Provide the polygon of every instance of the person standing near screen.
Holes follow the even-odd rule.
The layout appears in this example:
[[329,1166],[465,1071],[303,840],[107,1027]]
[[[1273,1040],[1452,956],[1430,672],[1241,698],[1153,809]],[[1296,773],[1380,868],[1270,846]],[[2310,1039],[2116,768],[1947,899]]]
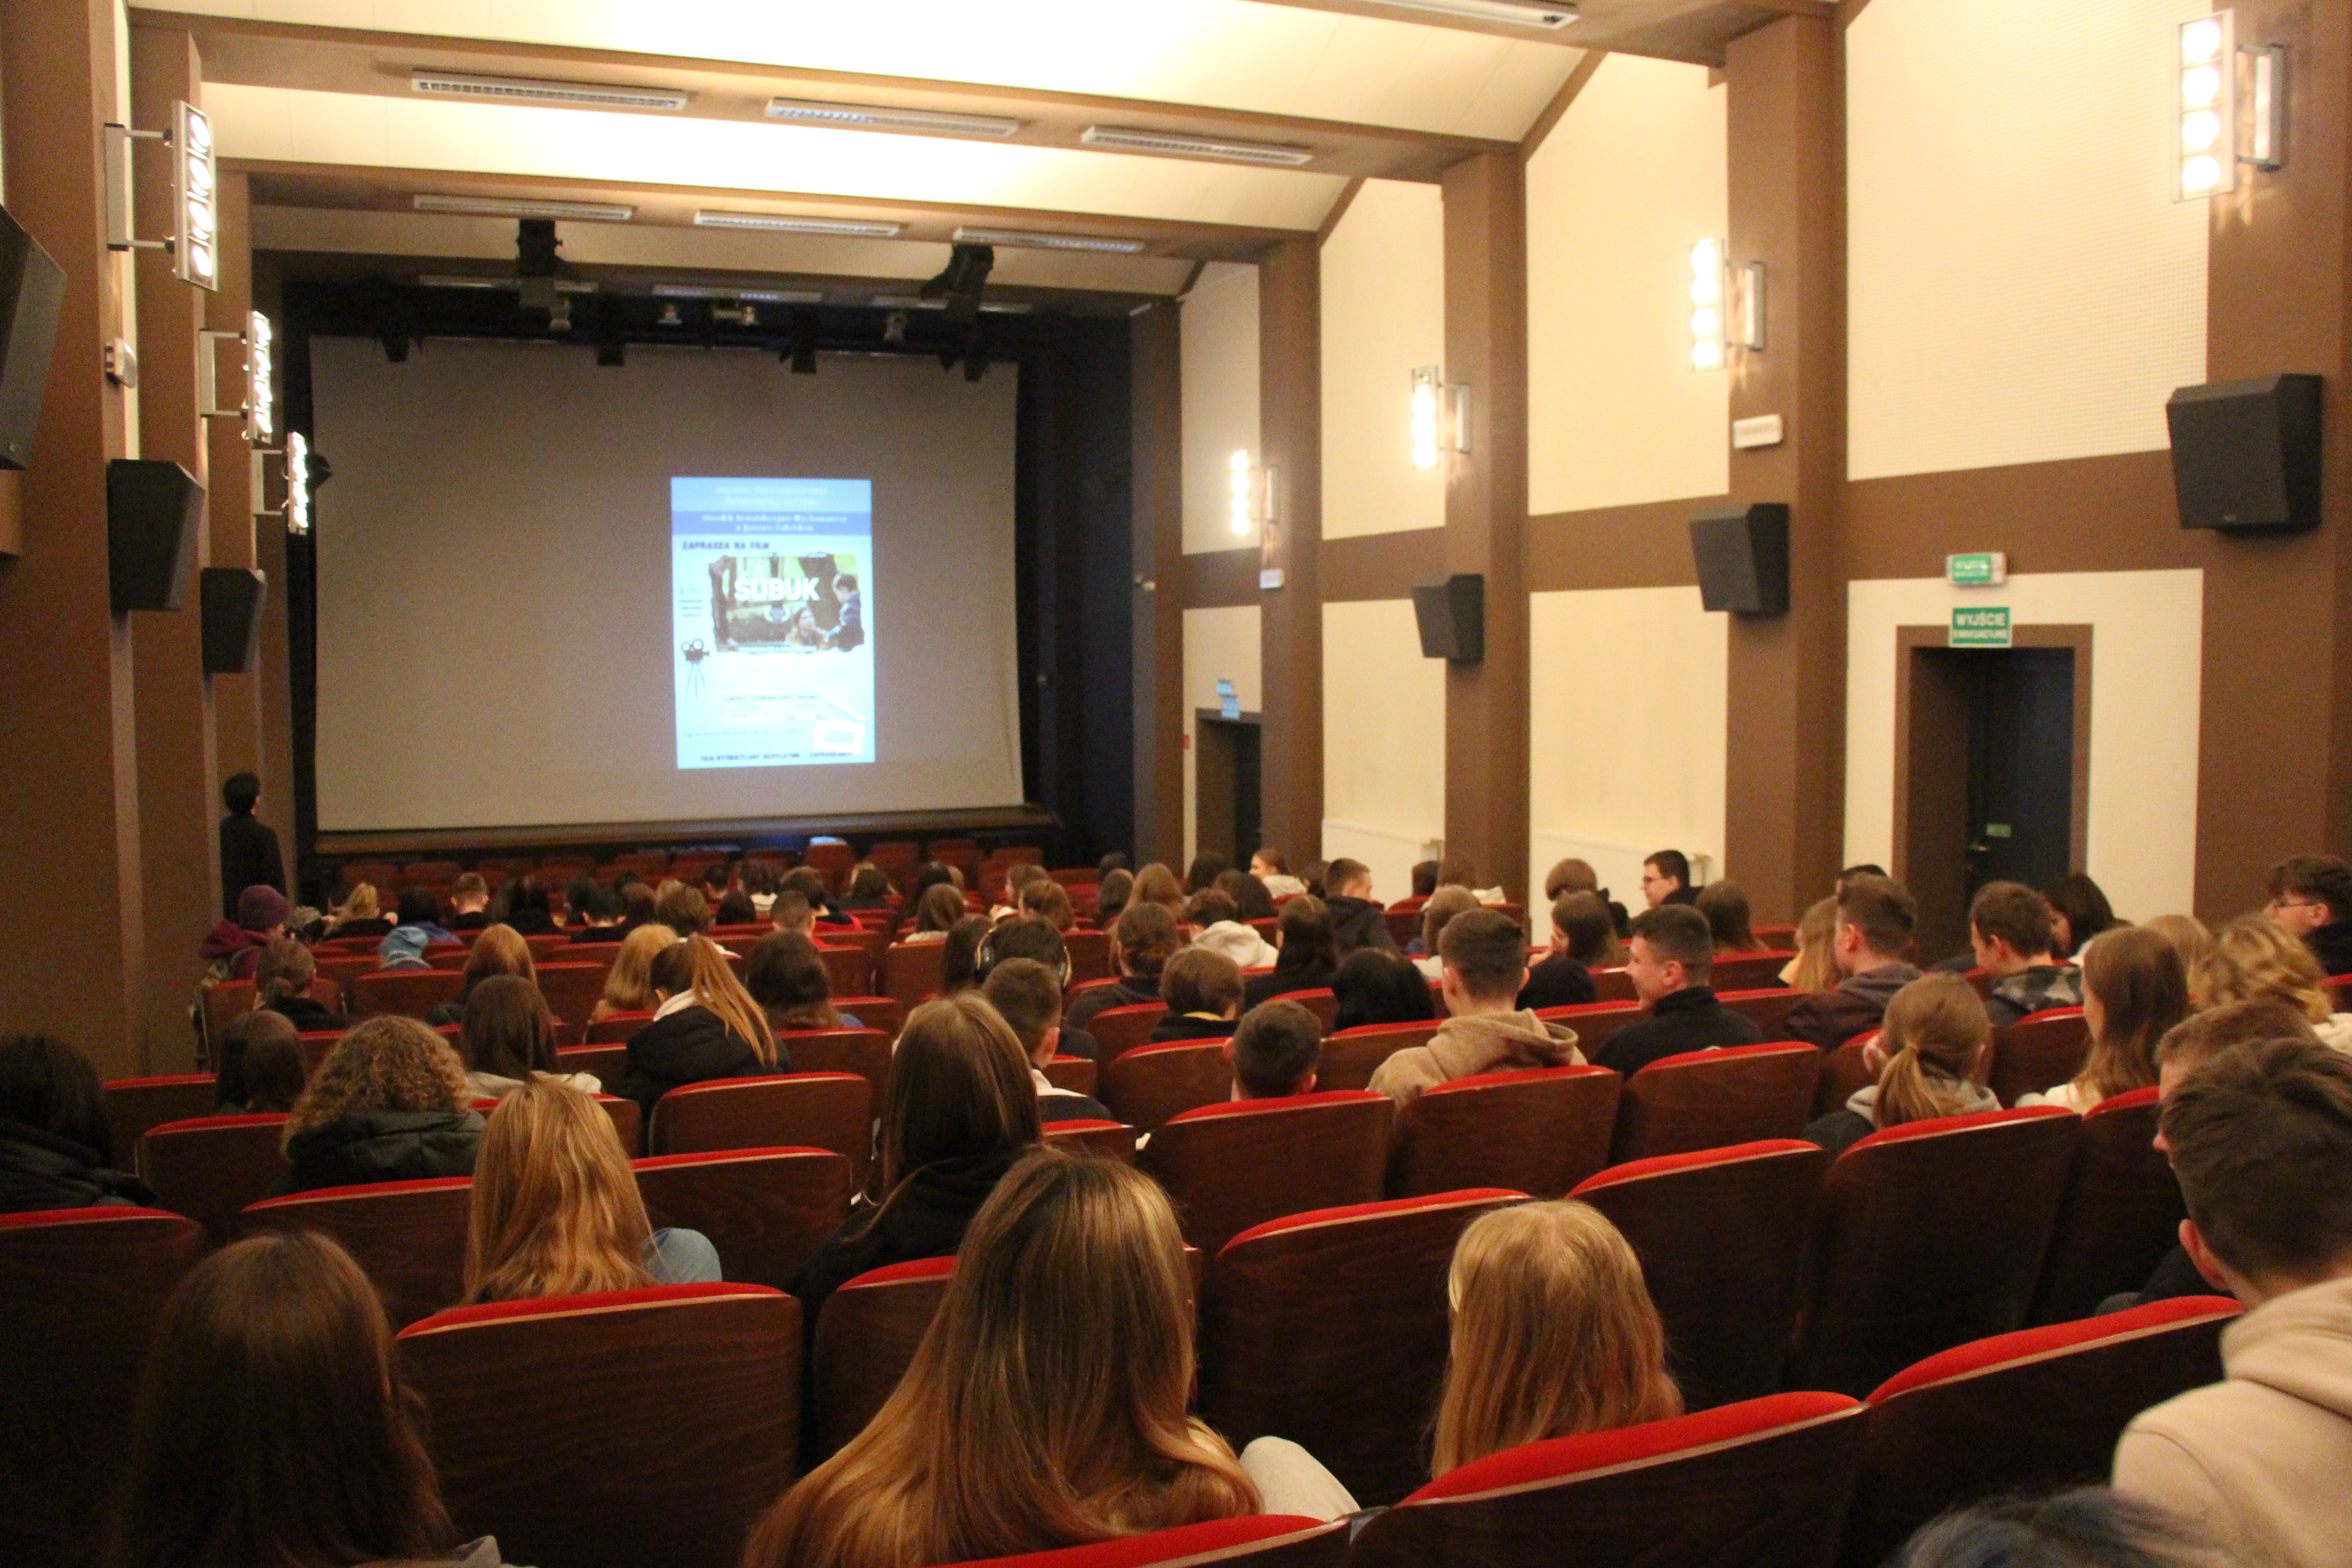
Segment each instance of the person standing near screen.
[[839,606],[838,623],[829,637],[830,646],[839,650],[847,651],[861,646],[865,639],[862,622],[862,603],[857,577],[846,573],[836,575],[833,586]]
[[226,814],[218,827],[224,919],[235,920],[241,892],[249,886],[267,886],[282,895],[289,892],[279,844],[273,829],[254,816],[262,787],[257,775],[248,770],[230,776],[222,786],[222,801]]

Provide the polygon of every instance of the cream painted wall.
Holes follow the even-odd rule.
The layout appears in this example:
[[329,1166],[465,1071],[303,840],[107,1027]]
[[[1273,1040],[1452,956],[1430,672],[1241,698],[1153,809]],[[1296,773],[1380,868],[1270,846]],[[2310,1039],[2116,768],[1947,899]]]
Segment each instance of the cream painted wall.
[[1216,688],[1219,679],[1233,679],[1243,711],[1262,711],[1260,608],[1254,605],[1185,610],[1182,615],[1183,657],[1183,737],[1184,850],[1187,862],[1197,851],[1196,712],[1202,708],[1216,710],[1221,702]]
[[[1374,898],[1388,903],[1410,893],[1410,868],[1444,832],[1445,676],[1444,661],[1422,658],[1412,601],[1402,599],[1323,605],[1324,804],[1322,857],[1360,858],[1372,870]],[[1286,845],[1297,865],[1300,851]]]
[[1528,510],[1532,515],[1721,494],[1728,489],[1727,374],[1688,369],[1688,249],[1698,239],[1724,235],[1727,224],[1726,96],[1702,67],[1612,55],[1604,60],[1526,168],[1529,429]]
[[1536,593],[1530,595],[1530,887],[1538,901],[1544,876],[1558,859],[1572,854],[1589,859],[1619,900],[1638,906],[1641,860],[1646,855],[1671,846],[1693,857],[1696,875],[1738,874],[1738,867],[1721,868],[1727,769],[1727,616],[1703,611],[1696,586]]
[[1847,28],[1850,476],[1854,479],[2162,448],[2168,444],[2162,405],[2172,388],[2204,380],[2208,204],[2171,201],[2175,24],[2211,9],[2210,0],[1874,0]]
[[1260,457],[1258,277],[1255,266],[1212,262],[1180,306],[1181,343],[1183,552],[1191,554],[1256,544],[1257,530],[1237,536],[1230,526],[1230,458],[1236,449],[1250,451],[1254,462]]
[[1322,533],[1332,538],[1444,526],[1444,467],[1423,470],[1412,466],[1409,438],[1412,370],[1442,365],[1444,357],[1444,215],[1440,189],[1433,184],[1373,180],[1366,182],[1321,249]]
[[1941,579],[1855,580],[1849,586],[1845,816],[1845,861],[1894,865],[1895,752],[1896,682],[1895,627],[1948,625],[1953,606],[2006,604],[2013,625],[2091,625],[2093,631],[2087,869],[2126,920],[2193,909],[2200,679],[2202,573],[2193,570],[2018,574],[1999,591],[1953,589]]

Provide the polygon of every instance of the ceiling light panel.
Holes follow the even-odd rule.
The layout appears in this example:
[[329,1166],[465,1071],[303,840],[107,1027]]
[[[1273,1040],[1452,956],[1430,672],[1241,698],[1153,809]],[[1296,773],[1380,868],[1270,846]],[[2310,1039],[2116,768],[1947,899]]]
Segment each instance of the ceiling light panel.
[[1519,0],[1380,0],[1382,4],[1393,8],[1524,26],[1545,31],[1556,31],[1573,24],[1580,16],[1575,5],[1523,3]]
[[840,237],[884,238],[896,237],[907,226],[900,222],[787,216],[716,209],[699,209],[693,219],[697,226]]
[[448,100],[675,112],[684,110],[693,95],[684,89],[536,79],[419,70],[410,75],[412,91],[430,97]]
[[1262,142],[1158,131],[1146,128],[1094,125],[1084,128],[1078,140],[1086,145],[1122,151],[1201,158],[1277,167],[1300,167],[1311,163],[1316,155],[1313,148],[1298,144]]
[[953,239],[959,243],[1056,250],[1135,255],[1144,249],[1147,242],[1139,239],[1074,234],[961,226],[953,232]]
[[871,131],[924,132],[973,137],[1007,138],[1018,132],[1024,122],[1015,118],[874,105],[863,105],[779,97],[771,99],[765,110],[769,118],[787,122]]
[[635,217],[634,205],[551,201],[527,199],[418,194],[413,197],[414,210],[436,213],[599,222],[629,222]]

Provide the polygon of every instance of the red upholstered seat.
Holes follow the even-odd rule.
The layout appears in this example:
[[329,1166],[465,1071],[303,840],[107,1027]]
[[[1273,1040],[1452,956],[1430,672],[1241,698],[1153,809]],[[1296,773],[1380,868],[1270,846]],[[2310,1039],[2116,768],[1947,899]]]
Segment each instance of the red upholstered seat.
[[832,999],[836,1011],[845,1017],[856,1017],[860,1026],[880,1029],[894,1043],[902,1029],[908,1008],[893,998],[882,996],[836,996]]
[[1583,1183],[1570,1194],[1597,1207],[1623,1234],[1642,1262],[1644,1279],[1666,1328],[1670,1358],[1689,1409],[1760,1396],[1778,1388],[1801,1297],[1801,1270],[1828,1158],[1815,1144],[1783,1139],[1656,1158],[1613,1167]]
[[798,1439],[802,1338],[798,1301],[763,1286],[730,1283],[686,1285],[468,1307],[437,1314],[404,1330],[396,1346],[404,1371],[430,1408],[429,1439],[446,1501],[462,1534],[494,1533],[509,1560],[580,1568],[734,1568],[751,1525],[793,1479]]
[[623,1046],[640,1029],[652,1021],[653,1014],[649,1011],[611,1013],[604,1018],[591,1023],[585,1028],[584,1041],[587,1046]]
[[2335,975],[2327,978],[2326,984],[2337,1009],[2342,1011],[2352,1005],[2352,975]]
[[593,1098],[612,1121],[625,1153],[634,1159],[643,1152],[644,1134],[641,1108],[635,1100],[606,1093],[600,1093]]
[[466,1238],[472,1178],[451,1177],[328,1188],[260,1200],[240,1212],[234,1229],[240,1237],[265,1229],[309,1229],[330,1235],[353,1256],[374,1284],[395,1330],[455,1303],[463,1295]]
[[1717,953],[1711,964],[1709,984],[1719,993],[1779,987],[1780,973],[1796,956],[1793,952],[1767,950],[1749,952]]
[[829,991],[835,995],[857,994],[871,989],[874,984],[874,957],[863,943],[847,940],[836,941],[829,939],[817,946],[817,954],[826,972]]
[[1589,1066],[1488,1073],[1454,1079],[1426,1090],[1399,1111],[1386,1179],[1392,1196],[1442,1193],[1464,1187],[1505,1187],[1543,1197],[1557,1197],[1605,1165],[1622,1080],[1610,1069]]
[[535,973],[540,990],[557,1018],[576,1030],[584,1030],[596,1003],[601,999],[609,967],[593,962],[549,962],[537,964]]
[[886,948],[880,961],[880,993],[899,1003],[908,1012],[940,988],[944,943],[940,942],[914,943],[899,942]]
[[136,1156],[139,1173],[157,1195],[159,1206],[197,1221],[215,1245],[229,1239],[237,1213],[266,1196],[288,1168],[281,1144],[287,1116],[281,1112],[189,1119],[150,1129],[139,1144]]
[[814,1455],[829,1456],[862,1430],[896,1388],[936,1312],[956,1263],[952,1256],[891,1265],[856,1276],[835,1289],[824,1302],[815,1331],[810,1382]]
[[358,975],[350,983],[353,1013],[359,1016],[394,1015],[425,1019],[435,1006],[458,999],[464,978],[457,971],[425,969],[380,970]]
[[1227,1042],[1219,1040],[1146,1045],[1120,1052],[1100,1073],[1100,1098],[1106,1108],[1126,1123],[1144,1131],[1153,1131],[1180,1112],[1230,1100],[1234,1078],[1226,1056]]
[[189,1217],[142,1207],[110,1206],[0,1215],[0,1562],[18,1565],[80,1565],[95,1562],[104,1532],[102,1514],[121,1477],[144,1348],[171,1290],[203,1255],[206,1238]]
[[1678,1054],[1643,1066],[1624,1085],[1610,1157],[1616,1163],[1798,1135],[1808,1122],[1823,1053],[1802,1042],[1783,1042]]
[[2045,1091],[2072,1079],[2082,1068],[2089,1049],[2088,1026],[2081,1007],[2045,1010],[2027,1016],[1994,1033],[1989,1086],[2004,1106],[2013,1106],[2022,1094]]
[[1305,1007],[1316,1016],[1327,1037],[1336,1025],[1338,1004],[1335,993],[1327,987],[1289,993],[1280,998]]
[[891,1053],[890,1037],[877,1027],[856,1029],[786,1031],[777,1035],[778,1046],[786,1051],[793,1072],[852,1073],[866,1080],[869,1090],[869,1105],[877,1115],[886,1104]]
[[1638,1002],[1638,994],[1627,971],[1621,967],[1596,969],[1590,972],[1594,984],[1596,1004],[1633,1003]]
[[1346,1557],[1347,1521],[1325,1522],[1298,1516],[1258,1515],[1202,1523],[1076,1547],[968,1562],[953,1568],[1191,1568],[1202,1564],[1247,1563],[1263,1568],[1335,1568]]
[[2123,1428],[2140,1412],[2179,1394],[2222,1378],[2219,1337],[2241,1309],[2229,1298],[2190,1297],[2158,1301],[2129,1310],[1979,1340],[1939,1353],[1902,1372],[1872,1393],[1861,1475],[1847,1528],[1843,1562],[1859,1568],[1879,1563],[1916,1528],[1946,1509],[1998,1494],[2104,1482]]
[[[203,991],[202,1006],[205,1032],[208,1037],[217,1038],[234,1019],[253,1009],[254,984],[250,979],[230,979],[219,981]],[[372,963],[362,963],[362,969],[373,967]]]
[[1538,1010],[1537,1016],[1546,1021],[1563,1025],[1576,1033],[1580,1050],[1591,1062],[1599,1046],[1616,1029],[1639,1021],[1648,1016],[1636,1003],[1602,1002],[1591,1004]]
[[107,1116],[112,1136],[112,1160],[118,1168],[130,1169],[140,1140],[150,1128],[173,1121],[210,1116],[215,1110],[215,1076],[206,1073],[127,1078],[107,1081],[103,1086]]
[[1069,965],[1073,983],[1111,977],[1112,972],[1108,933],[1098,931],[1071,930],[1060,933]]
[[1090,1097],[1095,1096],[1099,1083],[1098,1064],[1090,1058],[1055,1055],[1038,1069],[1054,1087]]
[[1878,1035],[1874,1029],[1824,1054],[1821,1073],[1816,1084],[1812,1114],[1819,1116],[1843,1108],[1853,1093],[1877,1079],[1865,1057],[1869,1047]]
[[1444,1475],[1366,1526],[1349,1552],[1349,1568],[1423,1568],[1437,1563],[1487,1568],[1552,1568],[1571,1563],[1683,1568],[1817,1568],[1830,1560],[1856,1474],[1864,1409],[1848,1397],[1792,1392],[1633,1427],[1554,1439],[1490,1456]]
[[682,1226],[700,1231],[713,1243],[727,1279],[784,1288],[787,1280],[847,1218],[853,1176],[847,1158],[827,1149],[770,1148],[659,1156],[634,1162],[639,1189],[654,1226]]
[[570,936],[561,932],[554,933],[525,934],[524,940],[531,953],[535,965],[545,963],[554,952],[570,943]]
[[724,1079],[687,1085],[668,1091],[655,1105],[648,1145],[656,1155],[753,1148],[811,1146],[834,1150],[850,1160],[856,1179],[862,1183],[872,1144],[873,1112],[867,1081],[853,1073],[797,1073]]
[[565,1073],[589,1073],[608,1089],[618,1084],[628,1068],[625,1044],[591,1044],[578,1047],[558,1047],[555,1054],[557,1070]]
[[1727,1009],[1738,1013],[1757,1023],[1768,1041],[1780,1035],[1787,1016],[1805,995],[1778,985],[1750,990],[1717,990],[1717,1001]]
[[1086,1023],[1086,1032],[1096,1040],[1097,1067],[1106,1074],[1120,1053],[1144,1046],[1166,1014],[1165,1005],[1158,1001],[1103,1008]]
[[1135,1129],[1116,1121],[1093,1120],[1044,1123],[1043,1131],[1045,1142],[1066,1150],[1113,1158],[1129,1164],[1136,1163]]
[[607,969],[617,960],[621,944],[614,942],[588,942],[575,938],[551,954],[551,963],[581,962],[597,963]]
[[1383,1061],[1399,1050],[1424,1046],[1444,1025],[1443,1018],[1421,1022],[1362,1026],[1329,1034],[1321,1047],[1317,1088],[1329,1089],[1364,1089]]
[[1310,1210],[1377,1201],[1381,1194],[1393,1103],[1387,1096],[1360,1091],[1331,1091],[1271,1100],[1235,1101],[1186,1111],[1167,1121],[1139,1157],[1139,1165],[1161,1183],[1175,1204],[1186,1241],[1213,1256],[1231,1237],[1265,1221]]
[[2079,1126],[2074,1163],[2031,1315],[2035,1322],[2054,1322],[2087,1315],[2109,1294],[2138,1289],[2176,1243],[2179,1223],[2186,1216],[2184,1201],[2168,1159],[2153,1146],[2160,1108],[2158,1089],[2153,1086],[2108,1098],[2084,1115]]
[[1872,1134],[1849,1148],[1825,1178],[1801,1334],[1790,1382],[1863,1394],[1912,1362],[1968,1341],[2015,1330],[2023,1322],[2051,1237],[2071,1165],[2078,1120],[2071,1111],[2045,1107],[1916,1121]]
[[1389,906],[1383,911],[1383,920],[1391,937],[1400,949],[1404,948],[1420,936],[1423,921],[1423,910],[1426,900],[1419,898],[1409,898]]
[[1427,1434],[1450,1351],[1446,1276],[1462,1230],[1481,1215],[1525,1197],[1513,1190],[1481,1188],[1300,1214],[1250,1228],[1228,1242],[1212,1259],[1202,1300],[1201,1413],[1238,1448],[1259,1436],[1276,1435],[1298,1442],[1324,1463],[1363,1505],[1393,1502],[1428,1475]]

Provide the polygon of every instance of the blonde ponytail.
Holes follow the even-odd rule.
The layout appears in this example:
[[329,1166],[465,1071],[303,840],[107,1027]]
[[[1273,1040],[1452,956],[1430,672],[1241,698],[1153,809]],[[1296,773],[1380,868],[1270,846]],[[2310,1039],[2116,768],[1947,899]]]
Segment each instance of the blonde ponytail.
[[1990,1018],[1973,987],[1956,974],[1927,975],[1903,987],[1890,1002],[1882,1024],[1881,1043],[1890,1057],[1880,1076],[1874,1119],[1881,1130],[1948,1114],[1949,1097],[1938,1086],[1975,1083],[1991,1032]]

